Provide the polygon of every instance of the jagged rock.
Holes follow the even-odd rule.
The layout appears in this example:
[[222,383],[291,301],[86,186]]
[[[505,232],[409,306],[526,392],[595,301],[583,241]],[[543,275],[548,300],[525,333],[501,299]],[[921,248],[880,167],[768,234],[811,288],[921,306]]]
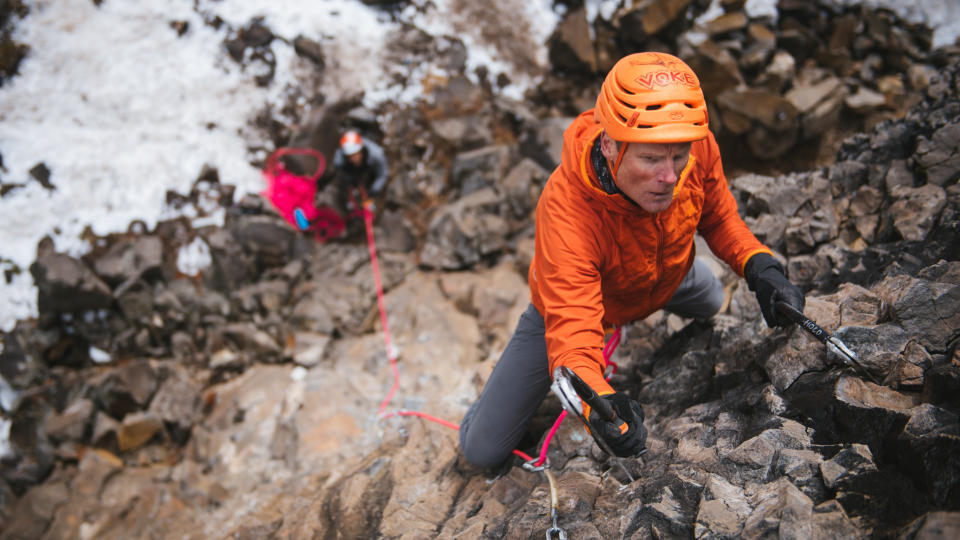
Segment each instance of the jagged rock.
[[912,187],[915,183],[915,176],[913,172],[909,167],[906,160],[902,159],[897,159],[892,161],[884,179],[884,185],[888,193],[892,193],[897,187]]
[[248,282],[252,276],[253,271],[249,259],[231,233],[223,229],[216,229],[204,235],[203,239],[209,247],[212,261],[210,268],[204,272],[204,277],[209,286],[218,291],[228,293]]
[[139,323],[143,324],[149,322],[153,313],[154,289],[144,281],[138,278],[134,278],[121,284],[115,289],[114,294],[118,307],[126,320],[131,323]]
[[[697,75],[705,95],[714,100],[723,93],[742,84],[743,78],[738,68],[737,61],[729,51],[719,46],[713,41],[708,40],[699,46],[693,56],[683,58]],[[727,111],[723,111],[725,116]]]
[[117,441],[118,449],[122,452],[138,448],[147,442],[159,431],[163,429],[162,421],[154,414],[147,412],[135,412],[126,415],[123,419],[117,431]]
[[119,429],[119,422],[103,412],[98,410],[95,417],[93,427],[91,438],[91,444],[98,447],[111,451],[115,451],[117,444],[117,432]]
[[[811,521],[814,503],[785,477],[765,485],[749,499],[754,509],[743,524],[742,534],[744,538],[762,538],[771,535],[792,538],[809,538],[815,535]],[[817,537],[826,537],[823,533],[828,531],[818,531]]]
[[523,154],[534,160],[547,171],[552,171],[561,163],[561,154],[563,143],[563,133],[573,120],[569,116],[559,118],[546,118],[538,121],[534,124],[522,146]]
[[525,158],[512,167],[498,186],[504,195],[506,205],[510,212],[510,217],[519,220],[528,219],[536,206],[540,192],[540,187],[544,184],[550,173],[532,160]]
[[869,112],[882,106],[886,105],[886,97],[880,93],[863,86],[859,86],[855,93],[845,98],[844,102],[847,107],[862,114]]
[[295,52],[300,56],[308,59],[314,63],[320,70],[324,69],[326,63],[322,45],[316,41],[298,34],[293,43]]
[[284,356],[292,358],[297,364],[308,368],[313,367],[320,363],[324,358],[331,339],[329,335],[321,334],[310,332],[296,332],[292,337],[287,340],[286,348],[284,350]]
[[224,337],[228,340],[236,344],[238,349],[253,355],[261,361],[269,361],[278,356],[281,351],[280,345],[276,341],[271,335],[251,324],[243,323],[233,323],[225,326],[222,330]]
[[[260,268],[279,266],[289,262],[297,232],[280,218],[266,215],[255,215],[245,216],[235,222],[231,227],[237,240],[250,255]],[[215,250],[211,244],[211,253]]]
[[420,262],[427,267],[454,270],[469,267],[479,262],[482,258],[501,251],[505,248],[505,237],[509,226],[500,216],[494,213],[502,203],[502,198],[489,188],[485,188],[461,198],[453,204],[437,213],[431,221],[426,243],[420,254]]
[[[870,372],[881,378],[893,370],[898,360],[912,340],[911,335],[898,325],[889,323],[879,325],[869,326],[858,326],[852,325],[839,327],[834,334],[856,352],[859,362]],[[831,360],[837,364],[843,364],[844,360],[838,354],[835,358],[832,351],[828,351],[830,355]]]
[[897,187],[891,192],[895,202],[885,212],[886,218],[893,222],[893,226],[903,239],[910,241],[923,241],[934,226],[940,214],[946,205],[946,192],[940,187],[932,184],[928,184],[917,188],[909,187]]
[[777,476],[786,477],[816,504],[827,499],[827,493],[821,473],[821,466],[823,462],[822,456],[816,452],[806,449],[784,448],[778,451],[774,466],[771,472]]
[[35,263],[31,265],[31,272],[37,284],[38,292],[38,308],[40,312],[75,312],[108,308],[112,301],[109,287],[86,265],[81,261],[65,254],[52,253],[40,256]]
[[27,492],[14,506],[11,512],[11,518],[3,534],[7,538],[41,538],[47,530],[58,508],[62,507],[70,498],[70,493],[65,482],[61,480],[37,486]]
[[648,36],[653,36],[659,33],[685,12],[692,2],[692,0],[655,0],[643,6],[640,20],[642,27],[643,33]]
[[922,394],[924,400],[934,404],[957,409],[960,404],[960,364],[954,359],[951,364],[933,366],[924,372],[924,383]]
[[776,216],[787,217],[795,215],[805,201],[805,196],[799,186],[794,183],[767,176],[752,174],[735,177],[730,183],[733,188],[744,193],[746,197],[742,206],[747,215],[754,216],[765,214]]
[[748,22],[748,17],[742,11],[732,11],[724,14],[707,22],[705,27],[709,35],[714,36],[731,32],[746,29]]
[[834,403],[837,408],[834,412],[835,428],[842,440],[863,442],[876,452],[881,449],[884,438],[896,434],[907,419],[909,410],[917,404],[914,397],[850,377],[841,377],[834,388]]
[[94,266],[95,272],[107,283],[116,286],[129,280],[143,278],[149,281],[157,278],[156,274],[163,268],[163,246],[160,238],[153,236],[140,236],[135,238],[115,244],[102,256],[98,258]]
[[811,443],[810,436],[802,425],[792,422],[786,422],[781,428],[765,430],[760,434],[745,441],[724,456],[725,460],[740,467],[739,477],[746,481],[760,482],[767,478],[774,466],[776,458],[780,450],[787,448],[802,449]]
[[810,252],[820,244],[828,241],[836,237],[838,233],[838,227],[835,214],[831,208],[822,208],[807,216],[790,218],[784,231],[784,239],[788,255],[794,255]]
[[960,139],[960,123],[955,122],[946,125],[934,132],[929,139],[921,137],[918,142],[916,158],[919,167],[925,173],[927,182],[937,186],[945,186],[955,182],[960,178]]
[[743,524],[752,511],[751,507],[743,490],[731,484],[721,476],[711,475],[704,488],[699,507],[694,532],[696,538],[710,539],[719,538],[730,538],[738,536],[742,530]]
[[178,441],[185,441],[194,424],[198,421],[201,404],[201,399],[202,386],[189,375],[183,367],[171,367],[170,372],[153,397],[147,411],[163,422],[171,437]]
[[47,419],[45,426],[46,435],[55,443],[66,441],[82,441],[91,423],[95,409],[95,404],[89,399],[81,398],[72,403],[60,413],[54,415]]
[[556,69],[573,73],[590,75],[596,72],[598,67],[597,59],[584,7],[566,13],[556,27],[553,33],[547,41],[547,48],[551,65]]
[[[25,389],[40,382],[47,372],[42,361],[33,354],[24,342],[27,334],[20,324],[13,331],[3,336],[3,347],[0,351],[0,377],[14,389]],[[15,400],[0,399],[0,405],[8,412],[12,412],[16,405]]]
[[943,505],[952,504],[960,498],[960,452],[960,419],[953,413],[925,403],[913,409],[909,420],[897,439],[898,454],[907,469],[913,472],[926,488],[936,502]]
[[113,368],[95,379],[91,383],[99,408],[111,415],[114,419],[119,419],[148,405],[158,385],[157,373],[153,366],[146,360],[136,360],[124,365]]
[[877,474],[879,470],[876,465],[872,454],[867,446],[860,444],[853,444],[848,447],[843,448],[830,459],[825,461],[821,464],[821,470],[826,487],[831,490],[836,490],[864,480]]
[[466,150],[475,149],[488,146],[493,143],[494,137],[491,129],[483,117],[475,114],[475,115],[439,118],[432,121],[431,126],[433,130],[438,136],[446,141]]
[[931,356],[917,341],[911,340],[898,356],[896,364],[883,382],[895,389],[922,389],[925,381],[925,372],[934,365]]
[[409,220],[405,218],[401,212],[392,212],[388,210],[381,213],[378,218],[375,230],[375,239],[378,250],[383,252],[390,251],[401,253],[409,253],[415,249],[417,241],[412,225]]
[[875,288],[881,297],[892,310],[892,315],[901,327],[909,334],[916,336],[918,342],[929,351],[944,350],[946,344],[960,324],[960,287],[956,279],[958,263],[950,262],[937,265],[926,270],[930,279],[914,279],[903,276],[889,276]]
[[906,527],[903,530],[898,538],[902,540],[908,540],[932,538],[951,538],[960,533],[960,512],[951,512],[941,511],[939,512],[930,512],[922,516]]
[[457,153],[451,168],[451,182],[454,187],[459,190],[460,196],[464,197],[472,193],[497,184],[499,179],[504,177],[510,166],[513,152],[511,148],[505,145],[490,146],[467,152]]

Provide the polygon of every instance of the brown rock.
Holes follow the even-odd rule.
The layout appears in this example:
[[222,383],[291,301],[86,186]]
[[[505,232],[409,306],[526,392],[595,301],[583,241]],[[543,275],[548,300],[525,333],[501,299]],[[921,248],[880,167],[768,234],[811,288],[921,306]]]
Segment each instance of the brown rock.
[[589,26],[586,17],[585,9],[581,7],[580,9],[567,13],[557,26],[547,43],[549,58],[551,65],[558,70],[578,73],[591,74],[597,71],[598,64]]
[[117,441],[119,450],[122,451],[132,450],[141,446],[151,439],[155,434],[163,429],[163,424],[160,419],[151,413],[145,412],[138,412],[126,415],[123,420],[117,432]]
[[689,7],[693,0],[654,0],[646,8],[641,18],[642,28],[645,34],[651,36],[655,35],[677,19]]
[[706,23],[706,30],[711,36],[715,36],[739,30],[746,28],[749,21],[747,17],[743,12],[738,11],[736,12],[726,13]]

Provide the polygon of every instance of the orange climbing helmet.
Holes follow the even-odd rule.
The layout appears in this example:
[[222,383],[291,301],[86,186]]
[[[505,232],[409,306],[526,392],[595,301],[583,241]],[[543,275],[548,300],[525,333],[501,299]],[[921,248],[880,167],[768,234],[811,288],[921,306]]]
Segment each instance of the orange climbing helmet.
[[361,151],[363,147],[363,140],[359,134],[355,131],[348,131],[340,138],[340,146],[344,155],[349,156]]
[[688,65],[673,55],[656,52],[643,52],[629,55],[619,60],[609,72],[602,86],[595,106],[595,116],[609,136],[619,142],[664,143],[691,142],[705,138],[708,134],[708,119],[707,108],[698,77]]

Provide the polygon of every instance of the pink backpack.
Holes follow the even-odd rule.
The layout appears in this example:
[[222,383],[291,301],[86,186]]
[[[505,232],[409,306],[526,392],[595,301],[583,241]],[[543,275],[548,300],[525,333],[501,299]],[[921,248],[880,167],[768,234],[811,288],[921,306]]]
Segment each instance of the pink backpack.
[[[324,171],[326,163],[323,154],[315,150],[307,148],[280,148],[269,157],[263,173],[268,185],[260,194],[270,201],[279,214],[293,226],[300,230],[313,231],[317,241],[322,243],[332,238],[341,236],[345,229],[345,221],[334,209],[327,206],[316,207],[314,202],[317,190],[317,180]],[[317,162],[316,171],[310,176],[298,176],[287,170],[283,162],[278,159],[285,155],[305,155],[313,157]]]

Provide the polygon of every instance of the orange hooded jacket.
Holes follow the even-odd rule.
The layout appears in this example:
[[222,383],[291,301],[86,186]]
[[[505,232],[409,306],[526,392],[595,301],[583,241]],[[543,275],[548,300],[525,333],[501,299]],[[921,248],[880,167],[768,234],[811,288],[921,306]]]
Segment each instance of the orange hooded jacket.
[[695,260],[694,235],[699,231],[713,252],[742,276],[745,263],[753,254],[771,251],[758,241],[742,220],[722,169],[719,149],[713,135],[692,144],[690,158],[677,183],[671,207],[657,214],[648,213],[618,194],[611,195],[602,190],[590,160],[591,147],[602,130],[591,109],[578,116],[565,131],[561,163],[548,180],[537,204],[535,254],[528,274],[532,303],[544,317],[550,374],[559,365],[568,366],[601,395],[614,392],[603,377],[604,329],[644,318],[667,305]]

